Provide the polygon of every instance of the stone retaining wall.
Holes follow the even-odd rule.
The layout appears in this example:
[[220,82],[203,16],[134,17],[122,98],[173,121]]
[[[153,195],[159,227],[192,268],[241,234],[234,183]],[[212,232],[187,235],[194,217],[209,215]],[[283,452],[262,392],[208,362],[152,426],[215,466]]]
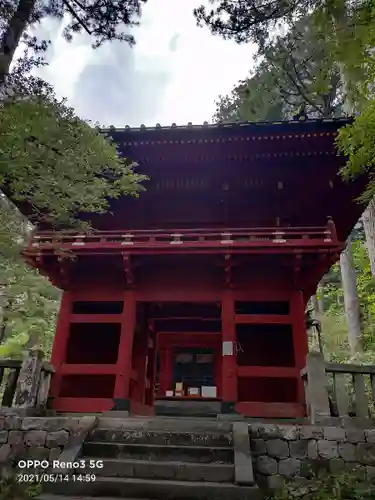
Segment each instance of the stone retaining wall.
[[21,459],[31,459],[46,460],[50,461],[58,459],[64,447],[68,442],[71,436],[75,436],[81,432],[83,423],[83,417],[79,418],[73,417],[22,417],[15,415],[0,415],[0,467],[6,464],[9,465]]
[[363,469],[369,478],[375,478],[375,429],[368,429],[332,427],[323,427],[308,425],[302,426],[263,424],[250,424],[249,429],[254,471],[258,484],[273,488],[281,485],[285,478],[306,477],[313,471],[324,469],[333,473],[349,466]]

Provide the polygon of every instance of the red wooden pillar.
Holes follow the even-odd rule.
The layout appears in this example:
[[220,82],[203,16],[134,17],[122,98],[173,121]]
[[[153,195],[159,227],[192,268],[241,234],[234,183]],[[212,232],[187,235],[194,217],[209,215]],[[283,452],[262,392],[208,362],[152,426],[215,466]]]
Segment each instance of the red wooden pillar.
[[222,298],[222,382],[221,386],[222,398],[222,413],[233,413],[235,405],[238,400],[237,362],[236,355],[236,339],[235,310],[234,298],[232,292],[224,290]]
[[61,369],[62,365],[66,362],[67,347],[69,339],[70,327],[70,317],[72,309],[72,294],[68,291],[64,291],[61,301],[59,313],[57,321],[56,329],[51,356],[51,362],[55,369],[55,373],[51,381],[50,394],[52,398],[57,398],[60,394],[62,380]]
[[[308,353],[308,340],[305,323],[305,312],[303,294],[301,291],[296,291],[292,294],[290,306],[292,319],[293,337],[295,360],[295,366],[300,371],[305,366],[307,353]],[[304,401],[304,389],[301,377],[299,375],[298,380],[298,402],[302,404]]]
[[116,378],[114,392],[114,406],[111,410],[130,411],[130,403],[129,399],[130,393],[130,383],[132,368],[132,363],[133,343],[136,324],[136,308],[135,293],[132,291],[125,291],[124,296],[124,308],[121,320],[121,331],[116,368]]

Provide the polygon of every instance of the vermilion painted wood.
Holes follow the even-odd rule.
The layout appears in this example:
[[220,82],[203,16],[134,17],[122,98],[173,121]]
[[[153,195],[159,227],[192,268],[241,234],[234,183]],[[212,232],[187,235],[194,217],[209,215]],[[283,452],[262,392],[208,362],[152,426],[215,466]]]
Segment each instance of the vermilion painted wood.
[[117,372],[114,393],[114,398],[119,399],[124,399],[129,397],[131,373],[132,371],[132,356],[134,337],[136,322],[136,301],[135,293],[129,290],[124,292],[123,298],[124,302],[124,309],[122,314],[120,343],[119,344],[117,366]]
[[102,374],[100,375],[108,374],[112,374],[112,375],[117,373],[118,369],[116,364],[111,365],[105,364],[65,364],[64,362],[61,366],[59,371],[61,375],[85,375]]
[[60,392],[62,376],[61,372],[61,368],[66,359],[67,348],[70,326],[70,316],[72,305],[72,297],[70,292],[65,291],[63,294],[60,305],[60,309],[57,321],[56,329],[51,356],[51,362],[55,368],[55,373],[51,380],[50,395],[54,398],[58,397]]
[[264,377],[283,378],[285,377],[300,378],[300,369],[293,367],[283,367],[261,366],[237,366],[237,375],[239,378],[256,377]]
[[[308,341],[305,324],[305,306],[302,293],[301,291],[295,291],[291,301],[291,311],[293,318],[293,339],[295,352],[296,368],[300,371],[306,364],[306,358],[308,351]],[[305,394],[303,382],[301,377],[298,377],[298,401],[304,404]]]
[[235,315],[235,323],[238,324],[292,324],[292,317],[289,315],[261,315],[257,314],[251,315],[245,314],[243,315]]
[[296,403],[273,403],[251,402],[238,402],[235,406],[237,412],[246,416],[251,417],[274,418],[296,418],[305,416],[305,410],[304,405]]
[[101,398],[79,398],[59,397],[59,398],[52,400],[52,408],[57,411],[64,412],[91,413],[98,413],[102,412],[109,411],[113,408],[113,399]]
[[119,323],[123,320],[121,314],[72,314],[70,317],[70,323]]
[[[222,378],[221,391],[223,403],[224,402],[232,403],[238,401],[237,361],[236,357],[233,352],[233,355],[222,356]],[[222,342],[232,342],[233,348],[237,340],[236,336],[235,319],[235,298],[233,293],[227,290],[223,292],[222,301]]]

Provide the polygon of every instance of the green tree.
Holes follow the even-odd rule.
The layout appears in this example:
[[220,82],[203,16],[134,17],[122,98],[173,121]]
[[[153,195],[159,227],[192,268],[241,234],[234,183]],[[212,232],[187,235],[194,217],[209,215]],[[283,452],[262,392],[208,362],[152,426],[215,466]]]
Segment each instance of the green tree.
[[329,117],[341,114],[342,100],[342,92],[338,65],[332,63],[330,56],[330,42],[325,40],[320,29],[313,23],[309,15],[291,28],[287,34],[281,35],[268,42],[258,51],[257,58],[260,62],[247,80],[240,82],[228,97],[219,97],[215,118],[216,120],[239,119],[252,121],[257,120],[277,120],[291,118],[303,107],[308,116]]
[[87,32],[93,39],[93,47],[98,47],[107,41],[118,40],[125,41],[131,45],[134,45],[134,37],[128,32],[128,28],[137,24],[137,19],[141,14],[141,7],[147,0],[66,0],[60,1],[48,0],[41,2],[34,0],[0,0],[0,84],[4,82],[8,73],[15,51],[21,40],[37,51],[46,50],[48,44],[47,41],[39,41],[27,33],[27,28],[38,23],[45,18],[55,18],[68,21],[63,33],[66,39],[71,40],[76,33]]
[[53,225],[68,225],[74,223],[76,214],[86,212],[104,212],[108,206],[108,197],[116,198],[122,195],[137,195],[143,189],[141,183],[146,178],[135,172],[135,164],[119,156],[115,144],[98,130],[77,117],[72,109],[66,106],[65,101],[57,101],[50,89],[46,88],[39,95],[27,94],[20,97],[19,94],[5,100],[0,108],[0,185],[4,186],[5,193],[10,195],[17,203],[26,202],[34,207],[34,220],[41,220]]
[[273,72],[266,62],[261,62],[249,78],[240,82],[235,86],[230,95],[226,96],[219,96],[216,105],[216,109],[214,117],[214,121],[275,121],[283,119],[283,111],[284,103],[276,85]]
[[[3,99],[0,109],[0,185],[5,193],[17,204],[28,204],[32,209],[31,220],[34,224],[45,223],[56,228],[79,227],[83,230],[90,228],[87,224],[79,224],[77,214],[107,211],[109,199],[125,195],[138,196],[143,189],[142,182],[146,177],[135,172],[135,164],[120,157],[114,144],[97,129],[79,119],[63,100],[58,102],[49,86],[37,79],[22,75],[13,79],[12,94]],[[59,292],[43,277],[33,270],[27,268],[20,258],[20,250],[27,236],[28,224],[13,204],[0,191],[0,334],[0,338],[6,340],[1,349],[2,356],[18,355],[24,345],[42,344],[46,351],[50,349],[59,300]]]

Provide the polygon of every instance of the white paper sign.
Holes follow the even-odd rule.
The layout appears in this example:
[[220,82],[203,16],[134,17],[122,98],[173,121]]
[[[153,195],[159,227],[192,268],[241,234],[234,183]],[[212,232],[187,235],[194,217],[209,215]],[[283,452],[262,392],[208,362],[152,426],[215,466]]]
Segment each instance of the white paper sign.
[[232,356],[233,354],[233,342],[231,341],[224,341],[222,344],[222,355],[225,356]]

